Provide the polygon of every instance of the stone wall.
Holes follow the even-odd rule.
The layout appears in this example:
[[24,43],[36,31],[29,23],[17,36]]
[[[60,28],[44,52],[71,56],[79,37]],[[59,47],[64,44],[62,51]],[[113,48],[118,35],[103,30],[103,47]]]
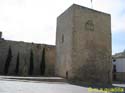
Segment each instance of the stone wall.
[[[34,76],[39,76],[44,74],[41,74],[41,65],[42,63],[40,62],[44,61],[45,63],[45,71],[44,76],[53,76],[54,74],[55,55],[55,46],[50,45],[38,44],[33,43],[21,42],[5,40],[0,40],[0,74],[5,75],[5,69],[5,64],[7,64],[8,55],[10,55],[9,50],[11,50],[12,58],[11,56],[11,61],[8,63],[10,63],[8,67],[7,66],[6,68],[8,68],[8,73],[7,71],[6,75],[16,75],[25,76],[29,76],[29,72],[31,66],[32,69],[31,70],[31,75]],[[43,50],[45,51],[43,55]],[[31,62],[32,59],[32,64]],[[43,61],[42,59],[43,57]],[[18,62],[19,60],[19,64]]]
[[70,77],[72,70],[71,66],[72,62],[72,38],[73,22],[73,15],[72,13],[73,9],[71,8],[69,9],[62,14],[57,18],[57,24],[56,39],[56,54],[57,54],[55,67],[56,71],[55,69],[55,74],[58,76],[64,77],[65,79],[66,75],[67,70],[70,74],[69,77]]
[[90,9],[77,5],[74,4],[62,14],[58,17],[57,22],[57,29],[56,48],[57,52],[56,73],[57,76],[65,77],[69,79],[84,81],[84,82],[97,83],[111,84],[112,78],[112,73],[111,50],[111,19],[109,14],[104,13],[100,12]]

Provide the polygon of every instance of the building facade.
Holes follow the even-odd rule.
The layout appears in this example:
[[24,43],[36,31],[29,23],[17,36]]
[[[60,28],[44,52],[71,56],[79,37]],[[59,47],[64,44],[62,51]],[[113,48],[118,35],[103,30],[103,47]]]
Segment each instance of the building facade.
[[57,53],[56,62],[56,69],[55,71],[56,75],[70,79],[76,80],[80,80],[85,82],[96,83],[100,83],[111,84],[112,78],[112,60],[111,51],[112,53],[111,46],[111,18],[109,14],[104,13],[87,8],[74,4],[63,13],[57,18],[57,24],[56,43],[56,55]]
[[125,81],[125,50],[124,52],[116,54],[117,55],[113,55],[112,61],[113,67],[113,71],[112,69],[113,73],[112,75],[114,76],[112,76],[114,81]]

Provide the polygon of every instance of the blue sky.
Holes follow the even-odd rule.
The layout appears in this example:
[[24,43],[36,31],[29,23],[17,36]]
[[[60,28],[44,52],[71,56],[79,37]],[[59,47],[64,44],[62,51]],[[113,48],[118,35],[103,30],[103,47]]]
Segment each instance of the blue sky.
[[113,33],[112,34],[112,45],[113,49],[111,50],[115,53],[116,52],[123,52],[121,51],[125,50],[125,31],[118,31]]
[[[49,44],[55,45],[56,25],[56,18],[71,5],[74,3],[87,7],[91,8],[91,0],[0,0],[0,31],[4,32],[3,33],[3,38],[11,40],[21,41],[32,42]],[[124,27],[125,21],[125,0],[93,0],[93,8],[99,11],[105,12],[111,14],[112,20],[111,18],[112,28],[112,54],[123,51],[125,48],[125,25]]]

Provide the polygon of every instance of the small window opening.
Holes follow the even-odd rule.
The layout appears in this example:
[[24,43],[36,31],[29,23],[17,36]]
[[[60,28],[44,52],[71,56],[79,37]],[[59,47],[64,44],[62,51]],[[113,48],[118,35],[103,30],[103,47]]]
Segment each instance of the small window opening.
[[113,62],[116,62],[116,59],[113,59]]
[[64,41],[64,35],[62,35],[62,44]]
[[116,65],[113,65],[113,72],[116,72]]

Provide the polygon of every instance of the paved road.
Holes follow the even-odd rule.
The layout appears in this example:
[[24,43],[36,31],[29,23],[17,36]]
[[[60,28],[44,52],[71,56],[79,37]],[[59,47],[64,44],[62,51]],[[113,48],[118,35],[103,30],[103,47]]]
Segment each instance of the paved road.
[[[60,79],[62,78],[51,78],[53,77],[49,78],[44,77],[40,78],[42,77],[33,78],[35,77],[29,77],[30,80],[27,80],[28,78],[26,80],[22,79],[9,79],[13,77],[10,77],[0,76],[0,93],[105,93],[103,92],[91,92],[87,90],[89,90],[88,87],[84,87],[75,85],[72,85],[68,83],[61,81],[63,82],[55,82],[39,81],[40,80],[36,81],[36,79]],[[125,84],[114,84],[114,86],[125,87]],[[20,78],[24,78],[22,77],[17,77]],[[31,78],[33,79],[35,80],[31,80]]]
[[82,87],[74,85],[71,85],[67,83],[61,82],[49,82],[37,81],[21,80],[5,79],[1,78],[0,81],[0,93],[89,93],[87,88]]

